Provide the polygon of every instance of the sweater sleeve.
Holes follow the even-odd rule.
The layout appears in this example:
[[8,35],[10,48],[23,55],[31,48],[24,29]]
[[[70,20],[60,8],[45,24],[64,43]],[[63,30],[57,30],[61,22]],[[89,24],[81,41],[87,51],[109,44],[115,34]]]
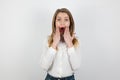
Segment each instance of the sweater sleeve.
[[80,50],[79,52],[80,48],[78,47],[79,48],[70,47],[72,48],[68,48],[68,52],[69,60],[71,66],[74,71],[78,69],[79,68],[80,68],[81,61]]
[[[44,46],[45,46],[43,49],[43,51],[40,57],[40,65],[43,69],[47,71],[52,65],[56,52],[57,51],[53,48],[51,47],[47,47],[49,46],[45,44]],[[48,42],[46,41],[45,41],[46,43]]]

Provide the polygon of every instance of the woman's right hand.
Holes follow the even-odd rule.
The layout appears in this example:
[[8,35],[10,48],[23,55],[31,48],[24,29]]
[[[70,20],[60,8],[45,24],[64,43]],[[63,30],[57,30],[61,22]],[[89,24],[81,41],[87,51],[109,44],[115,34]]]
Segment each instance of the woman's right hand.
[[54,34],[53,35],[53,41],[52,46],[55,50],[60,40],[60,34],[59,27],[56,27],[56,30]]

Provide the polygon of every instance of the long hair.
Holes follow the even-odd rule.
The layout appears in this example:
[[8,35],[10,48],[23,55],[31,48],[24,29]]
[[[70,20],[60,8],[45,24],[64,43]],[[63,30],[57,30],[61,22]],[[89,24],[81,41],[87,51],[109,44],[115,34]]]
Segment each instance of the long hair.
[[[71,37],[72,36],[73,36],[75,28],[75,26],[73,18],[71,13],[68,9],[64,8],[60,8],[62,9],[57,9],[55,13],[54,14],[52,21],[52,32],[48,39],[48,46],[50,47],[52,45],[53,41],[53,34],[54,34],[56,30],[56,26],[55,23],[57,14],[61,12],[65,13],[69,16],[70,24],[69,29]],[[77,38],[75,37],[72,42],[75,47],[77,47],[79,43]]]

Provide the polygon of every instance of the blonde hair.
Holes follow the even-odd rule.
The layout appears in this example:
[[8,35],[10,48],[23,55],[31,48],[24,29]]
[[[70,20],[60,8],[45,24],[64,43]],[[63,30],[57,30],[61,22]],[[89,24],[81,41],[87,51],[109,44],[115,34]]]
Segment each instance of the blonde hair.
[[[54,14],[52,21],[52,32],[50,36],[48,38],[48,46],[50,47],[52,45],[53,41],[53,35],[55,32],[56,28],[55,23],[57,14],[61,12],[65,13],[69,16],[70,22],[69,31],[70,29],[70,35],[73,36],[75,28],[74,22],[71,12],[69,10],[65,8],[60,8],[62,9],[57,9],[55,13]],[[77,38],[75,37],[72,42],[75,47],[77,47],[79,43]]]

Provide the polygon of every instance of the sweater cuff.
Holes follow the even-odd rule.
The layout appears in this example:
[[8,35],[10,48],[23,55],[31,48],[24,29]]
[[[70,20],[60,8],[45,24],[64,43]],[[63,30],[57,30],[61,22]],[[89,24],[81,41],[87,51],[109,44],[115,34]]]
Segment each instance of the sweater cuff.
[[56,51],[54,48],[50,47],[49,50],[50,54],[51,54],[55,55]]
[[70,47],[69,49],[68,47],[68,53],[69,55],[75,52],[75,48],[74,47]]

